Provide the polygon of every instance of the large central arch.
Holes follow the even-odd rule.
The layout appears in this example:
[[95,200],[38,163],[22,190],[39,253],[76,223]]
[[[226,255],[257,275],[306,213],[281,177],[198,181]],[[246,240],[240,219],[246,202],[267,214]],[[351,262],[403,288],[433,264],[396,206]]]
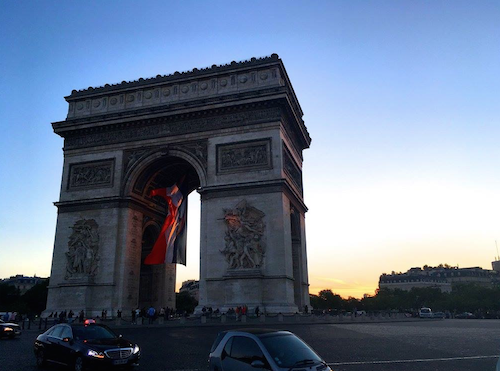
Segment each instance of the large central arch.
[[[176,264],[148,265],[144,264],[145,257],[151,252],[153,245],[157,238],[166,215],[166,205],[163,199],[149,196],[152,189],[169,187],[176,183],[180,178],[184,177],[187,191],[186,198],[193,191],[200,189],[201,184],[206,182],[205,175],[197,160],[188,153],[178,150],[168,150],[164,149],[152,149],[145,151],[140,158],[136,160],[133,167],[125,177],[123,193],[125,196],[147,205],[141,212],[143,222],[141,242],[141,251],[140,258],[133,260],[131,266],[124,269],[137,269],[137,261],[140,261],[138,299],[134,298],[134,289],[129,293],[138,304],[139,309],[151,306],[158,308],[164,307],[175,308]],[[136,214],[140,219],[141,215]]]
[[239,305],[256,306],[268,312],[293,313],[309,305],[304,215],[307,210],[303,201],[302,174],[302,150],[309,147],[310,138],[302,120],[302,112],[281,60],[274,56],[155,78],[74,92],[65,99],[69,102],[68,118],[53,124],[55,132],[64,138],[64,164],[56,234],[47,308],[46,312],[84,309],[88,315],[95,315],[106,309],[110,314],[122,309],[125,313],[139,306],[175,306],[175,265],[144,266],[144,259],[157,236],[167,211],[160,198],[149,197],[152,189],[171,186],[182,176],[186,177],[189,192],[196,191],[201,195],[200,258],[200,307],[209,306],[223,310]]

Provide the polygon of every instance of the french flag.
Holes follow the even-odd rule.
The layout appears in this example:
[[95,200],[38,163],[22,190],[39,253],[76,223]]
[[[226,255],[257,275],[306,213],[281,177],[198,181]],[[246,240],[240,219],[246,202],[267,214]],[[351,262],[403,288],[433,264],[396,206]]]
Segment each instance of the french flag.
[[174,263],[186,265],[186,247],[187,199],[187,195],[181,191],[182,184],[184,179],[181,179],[178,183],[170,187],[152,190],[150,196],[159,196],[166,200],[168,207],[168,213],[159,235],[150,254],[145,259],[144,264],[153,265],[167,263]]

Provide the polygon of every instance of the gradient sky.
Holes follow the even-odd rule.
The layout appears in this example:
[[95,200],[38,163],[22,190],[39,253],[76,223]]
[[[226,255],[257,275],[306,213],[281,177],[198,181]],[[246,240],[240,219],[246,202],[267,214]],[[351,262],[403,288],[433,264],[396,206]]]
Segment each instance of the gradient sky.
[[[26,1],[3,0],[0,15],[0,204],[0,278],[16,274],[49,276],[57,212],[52,203],[59,198],[63,154],[63,140],[52,132],[51,123],[66,118],[67,104],[63,97],[78,89],[237,61],[277,53],[282,58],[302,107],[313,144],[304,153],[304,178],[309,276],[311,294],[327,287],[343,296],[373,294],[381,273],[440,263],[488,268],[496,253],[494,240],[500,240],[500,1],[246,1]],[[199,276],[199,246],[198,242],[199,202],[190,201],[188,267],[178,266],[178,282]]]

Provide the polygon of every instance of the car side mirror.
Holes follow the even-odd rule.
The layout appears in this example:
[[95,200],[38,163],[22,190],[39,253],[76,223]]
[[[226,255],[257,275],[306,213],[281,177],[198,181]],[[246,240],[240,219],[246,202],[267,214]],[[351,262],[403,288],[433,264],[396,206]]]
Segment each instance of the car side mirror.
[[252,361],[250,365],[252,366],[250,367],[257,368],[264,368],[266,367],[263,361],[259,360],[256,360]]

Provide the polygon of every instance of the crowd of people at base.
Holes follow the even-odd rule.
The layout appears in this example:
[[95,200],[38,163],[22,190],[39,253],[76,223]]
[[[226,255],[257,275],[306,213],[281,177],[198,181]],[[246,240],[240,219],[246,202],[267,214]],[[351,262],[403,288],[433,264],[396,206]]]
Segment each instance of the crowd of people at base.
[[17,312],[7,312],[0,318],[5,322],[19,322],[23,319],[21,315]]
[[150,306],[149,309],[143,308],[141,309],[137,308],[131,311],[132,324],[136,324],[139,318],[144,319],[142,318],[147,318],[149,323],[150,324],[154,323],[157,318],[162,318],[167,321],[171,316],[176,314],[180,314],[179,311],[175,311],[175,309],[167,307],[161,307],[158,311],[152,306]]
[[71,310],[69,312],[65,310],[64,310],[60,312],[51,312],[47,318],[56,320],[56,322],[60,323],[64,323],[66,322],[71,323],[75,321],[81,322],[82,324],[85,318],[85,315],[83,310],[80,311],[76,317],[75,313]]
[[[237,306],[236,308],[231,307],[228,309],[226,313],[221,313],[223,314],[230,315],[230,316],[234,315],[237,319],[240,319],[242,315],[247,315],[248,313],[248,307],[245,305],[241,306]],[[214,311],[212,307],[203,307],[202,310],[202,315],[209,316],[209,318],[212,314],[216,315],[221,314],[219,309],[217,307]],[[259,306],[256,306],[254,310],[254,314],[258,317],[262,314],[261,313]]]
[[[163,307],[157,310],[151,305],[149,309],[143,308],[141,309],[137,308],[131,311],[132,324],[136,324],[139,318],[143,319],[147,317],[149,324],[154,323],[156,319],[161,318],[168,320],[173,316],[188,316],[187,312],[180,311],[173,308]],[[82,309],[77,315],[71,310],[68,311],[64,310],[60,312],[53,312],[46,318],[53,319],[55,323],[71,323],[75,321],[83,323],[86,318],[84,311]],[[234,308],[232,307],[228,309],[226,313],[222,313],[217,307],[215,310],[211,307],[202,307],[202,315],[209,316],[223,314],[235,316],[238,321],[242,315],[248,315],[248,307],[244,305]],[[17,312],[7,312],[0,318],[6,322],[20,322],[26,318]],[[108,320],[108,312],[104,308],[101,313],[101,320]],[[263,313],[257,305],[254,310],[254,314],[258,317]],[[117,310],[116,318],[122,318],[122,310]],[[306,314],[310,311],[306,304],[304,311]]]
[[[237,319],[240,319],[242,315],[246,315],[249,314],[248,311],[248,307],[245,305],[241,306],[237,306],[236,308],[230,307],[227,311],[226,313],[221,313],[223,314],[230,315],[230,316],[234,315]],[[210,316],[213,314],[219,314],[220,312],[218,308],[212,311],[212,307],[203,307],[202,310],[202,315],[206,315]],[[255,316],[260,317],[262,313],[259,306],[255,306],[254,312]],[[309,313],[309,308],[306,304],[304,308],[304,313],[307,314]]]

